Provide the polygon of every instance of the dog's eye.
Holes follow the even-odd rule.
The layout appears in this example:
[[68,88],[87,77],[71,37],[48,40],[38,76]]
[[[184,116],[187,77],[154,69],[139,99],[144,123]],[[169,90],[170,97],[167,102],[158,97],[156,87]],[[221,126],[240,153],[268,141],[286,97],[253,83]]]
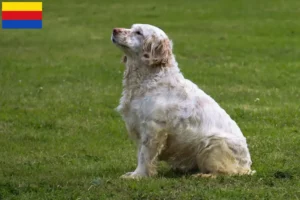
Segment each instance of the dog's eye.
[[136,31],[135,33],[138,35],[142,35],[141,31]]

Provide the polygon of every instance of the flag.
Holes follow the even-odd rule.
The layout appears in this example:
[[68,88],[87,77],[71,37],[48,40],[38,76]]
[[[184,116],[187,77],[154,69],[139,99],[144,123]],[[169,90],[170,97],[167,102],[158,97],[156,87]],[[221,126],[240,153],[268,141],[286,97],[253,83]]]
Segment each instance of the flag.
[[5,29],[41,29],[42,27],[42,2],[2,2],[2,28]]

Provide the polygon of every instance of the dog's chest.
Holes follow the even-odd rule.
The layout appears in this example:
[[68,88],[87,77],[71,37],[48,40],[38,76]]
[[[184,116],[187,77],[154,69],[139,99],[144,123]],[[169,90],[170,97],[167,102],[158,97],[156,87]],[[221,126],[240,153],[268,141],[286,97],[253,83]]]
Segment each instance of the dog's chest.
[[134,139],[139,139],[140,137],[139,133],[141,132],[140,127],[141,129],[141,123],[145,120],[143,107],[144,107],[142,98],[133,99],[125,98],[129,96],[123,96],[120,100],[120,104],[117,109],[121,115],[126,125],[127,130],[130,137]]

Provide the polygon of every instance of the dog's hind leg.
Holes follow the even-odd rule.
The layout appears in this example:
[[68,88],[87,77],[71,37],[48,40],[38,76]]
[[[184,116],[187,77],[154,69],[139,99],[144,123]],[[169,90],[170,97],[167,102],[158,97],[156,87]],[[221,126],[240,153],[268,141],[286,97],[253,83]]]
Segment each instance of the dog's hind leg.
[[209,139],[207,146],[202,149],[197,156],[197,164],[199,169],[201,173],[193,176],[196,177],[214,177],[217,175],[238,175],[251,174],[250,166],[243,164],[236,158],[240,158],[235,154],[240,152],[235,152],[229,147],[227,142],[224,138],[218,137],[213,137]]

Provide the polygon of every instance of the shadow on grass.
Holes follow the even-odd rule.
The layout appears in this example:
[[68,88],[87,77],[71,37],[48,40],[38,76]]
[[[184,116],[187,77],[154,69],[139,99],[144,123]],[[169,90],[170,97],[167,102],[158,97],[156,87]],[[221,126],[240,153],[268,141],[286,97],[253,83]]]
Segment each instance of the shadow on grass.
[[177,178],[190,177],[194,174],[199,173],[199,171],[198,170],[194,170],[186,172],[181,171],[179,170],[169,169],[169,170],[159,173],[159,176],[166,178]]

